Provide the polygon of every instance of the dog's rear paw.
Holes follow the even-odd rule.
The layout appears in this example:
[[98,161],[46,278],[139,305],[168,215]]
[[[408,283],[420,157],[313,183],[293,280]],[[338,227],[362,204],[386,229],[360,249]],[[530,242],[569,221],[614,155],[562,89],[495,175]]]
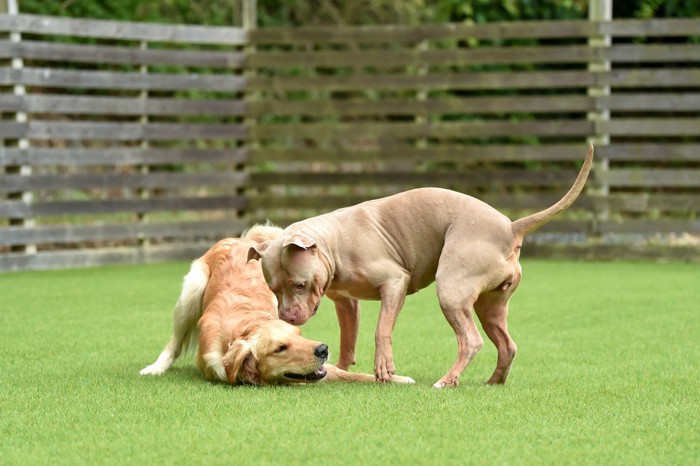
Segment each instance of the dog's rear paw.
[[409,377],[405,376],[403,376],[393,375],[390,380],[393,384],[394,383],[415,384],[415,380]]
[[164,374],[167,369],[155,364],[153,364],[144,368],[140,371],[140,375],[160,375]]
[[433,385],[433,388],[440,389],[444,388],[457,387],[458,385],[458,379],[450,379],[442,378]]

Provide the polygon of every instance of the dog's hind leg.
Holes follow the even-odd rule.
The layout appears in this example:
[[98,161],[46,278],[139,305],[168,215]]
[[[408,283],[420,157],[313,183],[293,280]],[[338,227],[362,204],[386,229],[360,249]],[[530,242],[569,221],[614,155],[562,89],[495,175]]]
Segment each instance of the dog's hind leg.
[[203,261],[197,260],[192,265],[189,273],[185,276],[181,293],[173,311],[173,335],[155,362],[140,371],[140,375],[159,375],[167,371],[183,350],[187,352],[195,347],[197,343],[197,327],[198,321],[202,314],[202,300],[209,278],[209,268]]
[[487,335],[497,348],[498,356],[496,368],[493,374],[487,382],[489,384],[503,384],[505,383],[517,351],[517,346],[508,333],[506,320],[508,312],[509,296],[504,298],[497,292],[491,292],[480,297],[475,304],[475,309],[484,330]]

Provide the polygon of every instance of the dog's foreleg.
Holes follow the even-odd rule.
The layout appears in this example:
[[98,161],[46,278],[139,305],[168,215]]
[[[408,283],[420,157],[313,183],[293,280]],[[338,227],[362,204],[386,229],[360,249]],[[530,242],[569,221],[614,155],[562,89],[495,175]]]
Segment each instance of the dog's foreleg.
[[173,312],[173,333],[170,340],[154,363],[139,371],[141,375],[159,375],[167,371],[183,350],[187,351],[196,346],[197,326],[198,321],[202,314],[202,300],[209,278],[209,271],[207,265],[197,259],[192,265],[189,273],[185,276],[181,293]]
[[[377,380],[375,376],[370,374],[360,373],[348,372],[330,364],[325,364],[324,366],[327,371],[327,375],[324,381],[331,382],[339,381],[346,382],[362,382],[367,383],[372,382],[376,382]],[[415,382],[412,378],[404,376],[393,375],[389,381],[393,383],[415,384]]]
[[337,365],[338,368],[346,370],[352,365],[356,364],[355,350],[359,331],[360,313],[359,301],[354,299],[342,298],[334,300],[340,331],[340,353]]
[[375,335],[375,375],[378,381],[383,382],[389,382],[396,371],[393,360],[392,341],[392,332],[400,311],[404,303],[410,278],[408,274],[403,274],[402,276],[393,280],[385,282],[380,288],[381,303],[378,323]]

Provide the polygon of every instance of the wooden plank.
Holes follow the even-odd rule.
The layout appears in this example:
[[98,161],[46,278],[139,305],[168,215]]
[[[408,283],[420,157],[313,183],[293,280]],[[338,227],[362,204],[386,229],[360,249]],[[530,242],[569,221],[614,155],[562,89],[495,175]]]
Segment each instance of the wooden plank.
[[645,137],[664,136],[695,136],[700,135],[700,118],[614,118],[609,121],[595,123],[600,131],[608,133],[612,136],[641,136]]
[[606,207],[613,211],[628,213],[642,213],[647,214],[651,211],[666,213],[683,213],[685,216],[700,212],[700,200],[698,194],[657,193],[643,192],[641,193],[611,193],[605,198],[597,198],[596,202],[601,208]]
[[365,140],[372,138],[419,138],[423,137],[444,138],[453,138],[536,135],[545,136],[576,136],[585,137],[593,131],[593,123],[585,120],[544,120],[522,121],[492,121],[480,120],[467,122],[411,123],[377,123],[301,124],[279,124],[259,125],[251,129],[252,133],[251,137],[256,140],[281,138],[290,139],[304,138],[318,140],[356,139]]
[[559,95],[555,98],[548,96],[527,96],[448,97],[417,100],[409,98],[384,98],[375,100],[361,99],[285,100],[276,100],[268,99],[248,102],[246,113],[251,116],[259,116],[270,114],[281,116],[301,115],[314,116],[331,115],[336,116],[387,116],[408,115],[412,116],[478,114],[527,113],[569,113],[590,111],[600,106],[594,98],[583,95]]
[[146,99],[139,97],[79,96],[70,96],[46,94],[21,96],[12,94],[0,94],[0,111],[36,113],[67,114],[173,116],[230,116],[243,115],[245,111],[245,101],[236,99],[192,99],[158,98],[150,97]]
[[341,147],[328,149],[310,148],[287,148],[279,149],[259,148],[251,150],[250,158],[253,163],[274,161],[279,162],[308,162],[325,161],[329,162],[378,161],[386,162],[391,161],[432,161],[483,162],[538,161],[553,162],[582,160],[585,152],[583,145],[575,144],[523,145],[511,144],[477,144],[429,146],[425,148],[419,148],[408,144],[370,150],[362,150]]
[[655,94],[647,93],[631,93],[615,94],[611,95],[606,98],[600,98],[599,108],[608,108],[612,111],[623,112],[623,111],[670,112],[700,112],[700,93],[683,92],[677,93],[664,93]]
[[645,261],[654,260],[666,262],[671,261],[680,261],[696,263],[700,263],[700,254],[697,246],[693,245],[651,244],[638,244],[631,242],[624,244],[598,244],[594,243],[572,244],[557,244],[528,242],[522,247],[522,258],[545,258],[563,260],[608,260]]
[[660,68],[658,69],[643,69],[613,70],[606,74],[600,74],[600,84],[606,84],[614,87],[627,88],[641,87],[648,88],[667,87],[671,88],[677,86],[696,87],[700,81],[700,68]]
[[626,143],[616,143],[609,146],[601,146],[596,148],[596,153],[601,157],[610,159],[612,161],[635,161],[639,162],[660,161],[678,161],[695,162],[700,161],[700,144],[696,143],[665,143],[661,144],[647,143],[640,144]]
[[[496,72],[434,73],[422,75],[372,74],[361,74],[322,76],[256,76],[249,79],[247,88],[256,91],[334,91],[375,89],[395,91],[413,89],[445,90],[546,89],[558,88],[562,89],[588,87],[606,79],[603,75],[595,75],[578,71],[524,71],[520,72]],[[620,74],[616,81],[618,85],[632,86],[643,77],[638,77],[631,72],[616,72]]]
[[189,186],[200,186],[229,185],[233,187],[243,185],[247,180],[247,174],[243,172],[233,172],[185,173],[173,172],[165,173],[153,172],[148,174],[104,173],[49,175],[14,175],[0,174],[0,192],[10,192],[69,189],[94,189],[129,188],[175,188]]
[[665,187],[688,188],[696,188],[700,187],[700,169],[694,169],[688,168],[680,169],[658,168],[651,169],[635,168],[624,169],[618,168],[612,168],[607,171],[600,173],[597,177],[599,181],[608,183],[611,187],[641,187],[652,188]]
[[[42,251],[35,254],[20,254],[16,253],[0,254],[0,273],[12,272],[23,270],[37,270],[94,267],[106,265],[148,263],[171,261],[191,261],[200,256],[210,248],[211,244],[207,242],[187,242],[163,245],[150,245],[146,247],[132,247],[88,249],[81,249]],[[187,265],[183,263],[183,274],[187,269]]]
[[34,140],[90,140],[131,141],[146,140],[150,141],[169,140],[204,139],[216,139],[241,140],[247,138],[247,128],[242,124],[205,124],[183,123],[134,123],[79,121],[31,120],[27,123],[5,122],[0,122],[0,137],[9,138],[17,138],[21,137]]
[[661,45],[655,44],[614,44],[608,49],[604,49],[603,58],[609,60],[621,63],[662,62],[680,62],[685,61],[696,62],[700,60],[700,45],[696,44],[665,44]]
[[117,224],[108,224],[41,226],[30,228],[6,227],[0,229],[0,245],[8,245],[60,243],[71,243],[87,241],[97,241],[120,240],[138,238],[168,238],[187,239],[195,237],[199,238],[203,237],[218,238],[232,235],[245,229],[246,223],[242,220],[208,221],[199,221]]
[[597,29],[600,35],[611,35],[615,37],[631,37],[640,36],[644,37],[673,36],[696,36],[698,33],[698,23],[697,18],[666,18],[662,19],[641,20],[635,19],[618,19],[611,22],[598,22]]
[[55,35],[108,39],[147,41],[199,44],[245,45],[247,41],[247,33],[243,28],[211,26],[175,25],[152,23],[86,19],[78,19],[61,17],[22,14],[18,15],[0,15],[0,30],[34,34]]
[[21,69],[0,68],[0,84],[34,86],[50,88],[82,88],[120,90],[201,90],[238,92],[244,90],[246,86],[245,77],[229,74],[210,75],[206,74],[173,74],[161,73],[144,74],[140,72],[116,72],[83,70],[79,71],[48,68],[36,68],[26,67]]
[[398,172],[394,171],[354,173],[322,172],[317,172],[312,175],[305,172],[297,172],[255,173],[251,175],[250,185],[257,186],[282,185],[287,186],[295,185],[306,186],[333,186],[346,185],[355,186],[376,184],[413,185],[423,186],[436,185],[467,185],[475,187],[491,187],[495,185],[504,186],[545,186],[555,188],[570,186],[578,173],[574,170],[525,170],[505,169],[495,170],[481,169],[476,172]]
[[[392,186],[387,186],[384,193],[378,194],[354,194],[342,195],[324,194],[323,196],[298,194],[288,194],[283,196],[273,195],[256,195],[250,197],[249,210],[262,209],[315,209],[328,211],[357,204],[364,201],[383,197],[398,193],[402,189],[396,189]],[[477,197],[500,211],[510,210],[529,211],[535,212],[551,206],[563,196],[563,193],[510,194],[479,194]],[[571,211],[578,209],[591,209],[596,203],[596,199],[585,195],[580,196],[572,207]]]
[[24,218],[65,215],[111,214],[120,213],[145,213],[169,211],[202,211],[227,209],[236,210],[244,210],[247,206],[247,199],[241,195],[234,196],[180,197],[137,199],[122,199],[79,201],[53,201],[35,202],[30,204],[22,201],[0,201],[0,218]]
[[540,38],[563,38],[586,37],[596,31],[596,25],[587,21],[575,20],[560,20],[556,21],[514,21],[477,24],[463,24],[451,23],[415,26],[377,25],[370,26],[275,28],[263,28],[250,31],[249,38],[251,45],[258,46],[268,44],[288,44],[313,42],[328,43],[378,43],[385,42],[414,43],[426,40],[491,39]]
[[605,53],[602,49],[597,49],[582,45],[552,46],[518,46],[471,48],[467,47],[444,49],[432,49],[424,50],[412,48],[387,51],[374,49],[333,51],[322,50],[302,51],[272,51],[260,50],[250,56],[247,66],[251,68],[280,69],[295,67],[354,68],[371,67],[380,69],[415,66],[445,66],[449,65],[468,66],[488,64],[582,63],[602,59]]
[[[604,234],[616,233],[617,234],[631,234],[674,233],[678,234],[683,233],[700,234],[700,220],[686,219],[627,219],[617,222],[613,221],[601,222],[598,227],[600,232]],[[700,255],[700,246],[697,251]]]
[[234,69],[241,69],[245,64],[246,58],[243,52],[200,50],[161,49],[154,48],[142,49],[137,47],[76,44],[22,40],[21,42],[0,41],[0,58],[19,58],[33,60],[41,60],[65,63],[89,63],[135,65],[169,65]]
[[221,149],[190,149],[168,148],[111,147],[101,148],[45,148],[31,147],[26,149],[14,147],[0,147],[0,167],[24,164],[35,166],[96,166],[137,165],[141,164],[152,165],[166,165],[186,163],[216,163],[239,164],[245,162],[248,158],[248,149],[243,147],[231,150]]

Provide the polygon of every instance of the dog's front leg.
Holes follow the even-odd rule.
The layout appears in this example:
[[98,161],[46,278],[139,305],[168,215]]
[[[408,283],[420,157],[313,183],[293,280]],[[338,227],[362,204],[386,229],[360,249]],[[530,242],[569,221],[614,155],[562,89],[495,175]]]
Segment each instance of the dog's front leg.
[[359,331],[360,313],[359,301],[355,299],[343,298],[340,297],[333,299],[336,309],[340,331],[340,352],[337,367],[343,370],[347,370],[350,365],[356,364],[355,350]]
[[381,304],[378,323],[375,335],[375,375],[378,381],[383,382],[389,382],[396,371],[393,360],[392,341],[392,332],[399,313],[404,303],[410,278],[407,274],[401,277],[385,283],[380,287]]

